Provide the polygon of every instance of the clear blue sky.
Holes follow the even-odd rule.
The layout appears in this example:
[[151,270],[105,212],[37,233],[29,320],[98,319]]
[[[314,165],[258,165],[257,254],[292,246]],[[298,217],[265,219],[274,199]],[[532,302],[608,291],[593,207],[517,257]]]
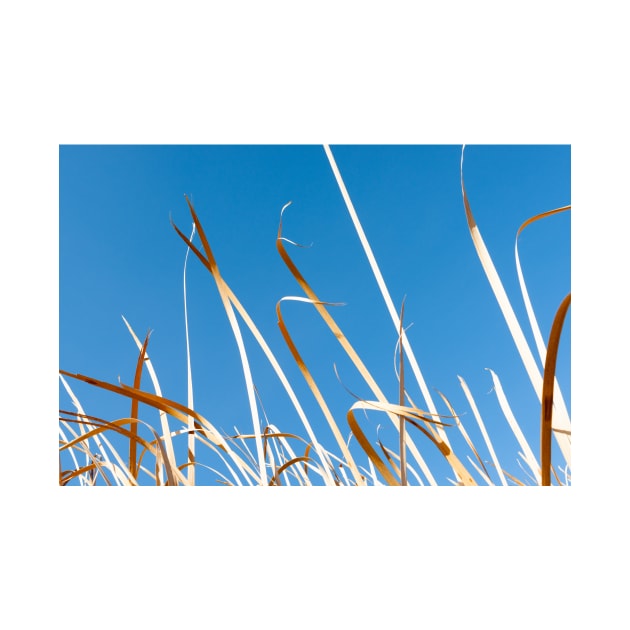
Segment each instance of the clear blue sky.
[[[141,338],[152,329],[149,352],[166,397],[186,402],[186,365],[182,276],[186,246],[170,225],[170,217],[187,235],[192,225],[183,194],[190,196],[206,231],[224,277],[244,305],[282,363],[323,444],[334,448],[333,437],[283,342],[276,323],[275,304],[282,296],[303,294],[276,252],[275,242],[280,210],[287,201],[294,202],[285,213],[284,236],[311,248],[288,248],[296,264],[322,300],[346,304],[331,311],[391,401],[398,397],[392,359],[397,336],[351,222],[322,146],[60,146],[60,368],[108,381],[132,384],[137,351],[120,315],[124,315]],[[461,146],[332,146],[332,151],[397,308],[405,295],[408,336],[428,387],[442,391],[451,400],[485,459],[490,459],[456,376],[467,380],[504,468],[521,477],[516,461],[518,447],[497,404],[487,367],[497,372],[520,425],[538,456],[540,412],[538,402],[475,252],[466,222],[460,186]],[[514,240],[519,226],[533,215],[571,203],[570,146],[471,146],[465,150],[464,175],[473,214],[527,337],[534,348],[520,293],[514,259]],[[187,288],[195,405],[200,413],[227,431],[251,432],[251,421],[237,348],[212,278],[193,256],[188,263]],[[563,213],[529,226],[520,237],[520,258],[533,305],[545,340],[557,307],[570,289],[570,213]],[[287,304],[283,310],[291,333],[329,402],[343,433],[349,433],[344,413],[354,401],[338,382],[332,367],[336,364],[344,384],[358,395],[373,398],[313,308],[304,304]],[[280,384],[251,336],[245,335],[256,383],[269,419],[283,430],[305,434]],[[128,415],[129,401],[71,381],[87,413],[112,419]],[[570,405],[570,310],[561,341],[558,375],[565,400]],[[373,414],[362,426],[371,439],[377,436],[395,446],[394,430],[384,415]],[[408,369],[407,382],[411,396],[422,407],[422,399]],[[434,447],[417,434],[416,441],[431,460]],[[61,389],[60,408],[72,408]],[[436,470],[449,473],[438,456]],[[158,424],[156,411],[144,415]]]

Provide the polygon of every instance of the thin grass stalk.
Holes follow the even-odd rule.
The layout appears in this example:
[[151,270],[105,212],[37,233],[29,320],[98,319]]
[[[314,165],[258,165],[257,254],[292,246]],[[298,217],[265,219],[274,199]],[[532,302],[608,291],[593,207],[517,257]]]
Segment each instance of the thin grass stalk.
[[489,452],[494,463],[503,486],[507,486],[507,481],[500,465],[493,446],[481,416],[479,412],[473,397],[466,383],[462,377],[458,376],[459,381],[473,412],[473,414],[476,419]]
[[[184,312],[185,334],[187,365],[187,406],[194,410],[193,384],[192,380],[191,355],[189,337],[189,329],[187,303],[187,293],[186,278],[187,264],[190,251],[190,247],[188,247],[186,253],[183,272],[183,290]],[[196,439],[194,431],[194,418],[188,415],[188,425],[189,431],[188,438],[187,451],[188,463],[195,463],[195,451]],[[193,465],[187,466],[188,480],[191,485],[195,485],[195,475],[196,467]],[[189,239],[193,240],[196,229],[194,221]]]
[[[381,293],[396,330],[400,329],[399,317],[388,289],[364,231],[350,197],[329,145],[323,145],[326,154],[347,209]],[[406,334],[403,331],[403,347],[428,409],[433,414],[437,415],[437,411]],[[448,439],[445,432],[438,428],[437,430],[442,440],[448,445]]]
[[486,368],[490,372],[499,404],[506,418],[511,429],[523,451],[523,458],[531,470],[537,480],[537,484],[541,483],[540,467],[533,452],[528,443],[512,411],[504,392],[498,376],[490,369]]
[[[138,423],[130,423],[130,431],[133,437],[129,442],[129,468],[131,476],[137,479],[137,462],[136,464],[137,454],[136,449],[137,445],[136,440],[138,427]],[[148,332],[139,353],[134,378],[134,388],[140,389],[142,374],[150,333]],[[131,404],[130,417],[134,419],[138,419],[138,413],[139,405],[137,399],[132,399]]]
[[552,432],[555,370],[560,337],[565,317],[571,302],[571,294],[569,293],[562,302],[554,318],[548,342],[543,381],[543,390],[541,410],[541,454],[542,486],[551,486],[550,474],[551,468],[551,436]]
[[186,196],[185,198],[198,231],[210,270],[216,284],[236,342],[243,371],[248,401],[255,435],[261,485],[267,485],[268,481],[265,461],[263,454],[261,431],[261,425],[257,407],[251,370],[247,353],[241,331],[233,307],[226,290],[227,286],[221,275],[208,241],[195,212],[190,199]]
[[[404,308],[404,298],[400,313],[399,340],[399,405],[404,407],[405,401],[404,370],[404,349],[402,341],[402,337],[404,332],[403,328]],[[401,415],[399,418],[399,447],[400,457],[401,479],[401,485],[406,487],[407,483],[406,458],[406,435],[405,418]]]

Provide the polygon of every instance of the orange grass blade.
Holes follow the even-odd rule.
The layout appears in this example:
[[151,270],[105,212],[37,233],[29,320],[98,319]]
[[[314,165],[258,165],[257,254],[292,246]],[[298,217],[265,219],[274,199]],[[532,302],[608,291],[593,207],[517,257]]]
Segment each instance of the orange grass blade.
[[562,302],[554,318],[549,338],[545,363],[543,382],[543,390],[541,410],[541,460],[542,486],[551,486],[550,476],[551,466],[551,441],[554,399],[554,385],[556,362],[560,338],[565,317],[571,302],[571,294],[569,293]]
[[[173,444],[171,438],[171,431],[169,425],[167,414],[163,411],[159,410],[160,419],[162,431],[165,441],[165,447],[169,456],[169,460],[172,464],[172,466],[176,466],[176,461]],[[149,356],[145,349],[144,361],[157,396],[161,396],[161,390],[158,379]],[[141,349],[142,344],[137,336],[124,316],[121,316],[123,320],[134,340],[138,349]]]
[[367,439],[360,427],[355,417],[352,407],[347,414],[347,419],[353,434],[367,455],[370,461],[374,464],[385,480],[390,485],[396,486],[400,485],[399,481],[394,477],[383,461]]
[[[150,334],[150,330],[146,336],[145,340],[139,354],[134,377],[134,388],[140,389],[142,373]],[[136,460],[137,456],[136,449],[136,439],[130,439],[129,448],[129,469],[132,476],[137,480],[137,467]],[[131,405],[130,418],[138,419],[138,409],[139,405],[137,399],[132,399]],[[130,423],[130,430],[132,435],[137,436],[138,423]]]
[[[521,233],[526,227],[537,221],[566,211],[570,211],[571,206],[565,206],[560,208],[542,213],[530,218],[522,224],[517,232],[515,243],[515,257],[519,282],[528,317],[540,359],[543,366],[546,360],[546,350],[542,335],[536,319],[526,287],[518,253],[518,240]],[[565,435],[570,435],[570,417],[557,379],[554,379],[554,407],[556,411],[556,425],[562,428]],[[570,439],[566,437],[555,436],[559,443],[565,444],[564,450],[570,452]],[[565,458],[565,459],[570,466],[570,460]]]

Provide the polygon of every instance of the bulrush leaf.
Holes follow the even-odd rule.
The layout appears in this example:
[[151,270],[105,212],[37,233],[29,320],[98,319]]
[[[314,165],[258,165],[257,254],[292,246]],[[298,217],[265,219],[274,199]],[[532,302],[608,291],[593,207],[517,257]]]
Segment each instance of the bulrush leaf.
[[551,440],[554,400],[554,386],[556,362],[560,338],[565,317],[571,302],[571,294],[569,293],[562,302],[554,318],[548,342],[543,381],[543,390],[541,410],[541,462],[542,482],[543,486],[551,485],[550,479],[551,463]]

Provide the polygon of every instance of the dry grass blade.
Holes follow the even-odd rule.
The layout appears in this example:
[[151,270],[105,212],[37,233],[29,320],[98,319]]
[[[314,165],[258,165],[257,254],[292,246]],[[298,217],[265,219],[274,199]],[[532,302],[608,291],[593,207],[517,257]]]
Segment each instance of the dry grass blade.
[[[194,407],[191,361],[188,320],[186,281],[186,276],[187,264],[190,251],[189,246],[186,251],[183,274],[183,290],[184,314],[187,366],[187,406],[193,410]],[[195,463],[195,446],[196,442],[194,430],[194,418],[189,415],[188,420],[189,435],[188,442],[188,461],[191,465]],[[191,485],[195,485],[195,476],[196,466],[190,465],[187,470],[188,476],[188,480]],[[196,227],[193,222],[190,240],[194,238]]]
[[502,485],[507,485],[507,481],[504,475],[493,446],[482,418],[479,412],[473,397],[466,383],[462,377],[458,376],[461,386],[470,405],[483,437],[489,452],[499,475]]
[[491,369],[487,368],[490,373],[493,380],[494,388],[500,406],[506,418],[511,429],[523,451],[523,456],[525,461],[539,484],[541,480],[540,471],[540,467],[533,452],[528,443],[512,411],[504,392],[500,381],[498,377]]
[[[487,278],[493,291],[520,356],[538,399],[542,404],[542,377],[530,348],[528,344],[488,251],[482,237],[471,210],[464,183],[463,168],[464,152],[462,148],[460,169],[461,179],[461,187],[466,216],[472,240]],[[565,460],[570,466],[570,444],[568,440],[556,436]]]
[[443,393],[438,390],[438,393],[448,407],[456,422],[456,424],[465,441],[475,456],[479,464],[483,470],[483,475],[489,482],[489,474],[485,466],[485,465],[459,417],[448,399]]
[[[301,420],[324,466],[326,462],[326,456],[325,451],[321,446],[287,378],[274,355],[263,337],[251,318],[225,280],[221,278],[222,288],[226,296],[242,318],[252,333],[275,371]],[[173,224],[174,229],[210,272],[218,286],[218,281],[215,275],[218,271],[181,231]],[[192,207],[193,219],[200,230],[201,236],[201,225]],[[329,482],[333,483],[331,477]]]
[[352,407],[347,414],[348,423],[353,434],[361,447],[367,455],[370,461],[375,465],[377,469],[388,484],[397,486],[401,484],[392,474],[378,454],[367,439],[354,415],[354,410]]
[[551,437],[552,431],[554,386],[556,362],[560,338],[565,317],[571,302],[571,294],[569,293],[562,302],[555,316],[550,333],[546,357],[543,381],[543,385],[541,429],[541,462],[542,482],[543,486],[551,485],[550,477],[551,465]]
[[[134,377],[134,388],[140,389],[141,379],[150,333],[148,332],[139,354]],[[133,478],[137,480],[137,466],[136,439],[131,438],[129,445],[129,469]],[[139,404],[136,398],[131,400],[131,406],[130,417],[134,419],[138,419],[138,410]],[[133,437],[137,437],[138,424],[134,422],[130,424],[130,430]]]
[[[317,311],[329,328],[374,394],[381,403],[387,404],[387,400],[384,394],[353,347],[325,307],[326,302],[320,300],[298,269],[284,247],[282,235],[282,212],[281,215],[276,242],[277,249],[283,261],[298,283],[312,302]],[[432,485],[438,485],[418,450],[412,442],[408,445],[411,452]],[[398,417],[394,414],[388,413],[391,421],[398,430]],[[288,204],[283,208],[284,212]]]
[[291,336],[287,328],[280,307],[282,301],[294,299],[300,301],[314,302],[305,298],[297,298],[285,297],[277,303],[276,310],[280,332],[303,376],[317,401],[320,407],[354,477],[358,484],[362,485],[362,477],[347,446],[330,410],[323,396],[312,375],[308,369]]
[[[385,282],[350,197],[329,145],[324,145],[325,152],[354,226],[380,291],[397,332],[400,328],[399,317]],[[428,408],[432,414],[438,414],[414,354],[406,335],[403,330],[402,344],[412,370]],[[441,439],[448,444],[446,434],[438,428]]]
[[[164,412],[176,418],[187,425],[187,418],[190,414],[200,423],[203,434],[215,445],[230,455],[245,477],[258,475],[232,450],[224,439],[208,420],[193,410],[177,402],[124,385],[118,386],[79,374],[74,374],[60,370],[62,374],[101,388],[131,398],[136,397],[141,402]],[[170,439],[170,433],[166,437]]]
[[[515,243],[515,259],[521,292],[539,356],[543,367],[546,360],[546,349],[540,329],[538,325],[524,279],[518,252],[518,240],[521,233],[528,226],[538,221],[570,210],[572,206],[566,206],[541,213],[529,219],[522,224],[517,232]],[[557,378],[554,382],[554,405],[556,412],[556,417],[555,421],[557,426],[565,436],[570,435],[570,418]],[[570,440],[566,437],[556,436],[560,443],[565,445],[564,450],[570,452]],[[570,465],[570,458],[565,461]]]
[[[404,407],[405,399],[404,374],[404,346],[402,342],[404,330],[403,328],[404,310],[404,298],[402,301],[399,323],[399,337],[398,341],[399,351],[399,405]],[[401,479],[401,485],[406,487],[407,483],[406,456],[406,431],[405,427],[404,416],[399,415],[399,447],[400,457]]]
[[[165,446],[171,462],[175,463],[175,455],[174,448],[171,437],[171,432],[167,414],[162,410],[159,411],[162,434],[165,440]],[[161,397],[161,390],[158,379],[149,356],[145,347],[144,358],[144,363],[150,376],[154,388],[157,396]],[[142,344],[124,316],[122,318],[139,350],[142,348]]]
[[185,197],[187,203],[202,244],[205,254],[205,258],[201,253],[181,232],[177,227],[173,225],[180,236],[198,257],[208,268],[215,282],[237,344],[245,381],[247,395],[254,431],[256,435],[256,445],[260,478],[261,485],[267,485],[267,474],[263,451],[261,432],[261,424],[258,412],[252,376],[248,357],[238,322],[234,313],[233,307],[227,290],[227,286],[221,275],[207,238],[190,200]]
[[291,466],[301,462],[307,462],[312,461],[310,457],[300,456],[292,459],[286,462],[279,467],[276,471],[269,483],[270,486],[277,485],[281,485],[280,480],[280,475]]

